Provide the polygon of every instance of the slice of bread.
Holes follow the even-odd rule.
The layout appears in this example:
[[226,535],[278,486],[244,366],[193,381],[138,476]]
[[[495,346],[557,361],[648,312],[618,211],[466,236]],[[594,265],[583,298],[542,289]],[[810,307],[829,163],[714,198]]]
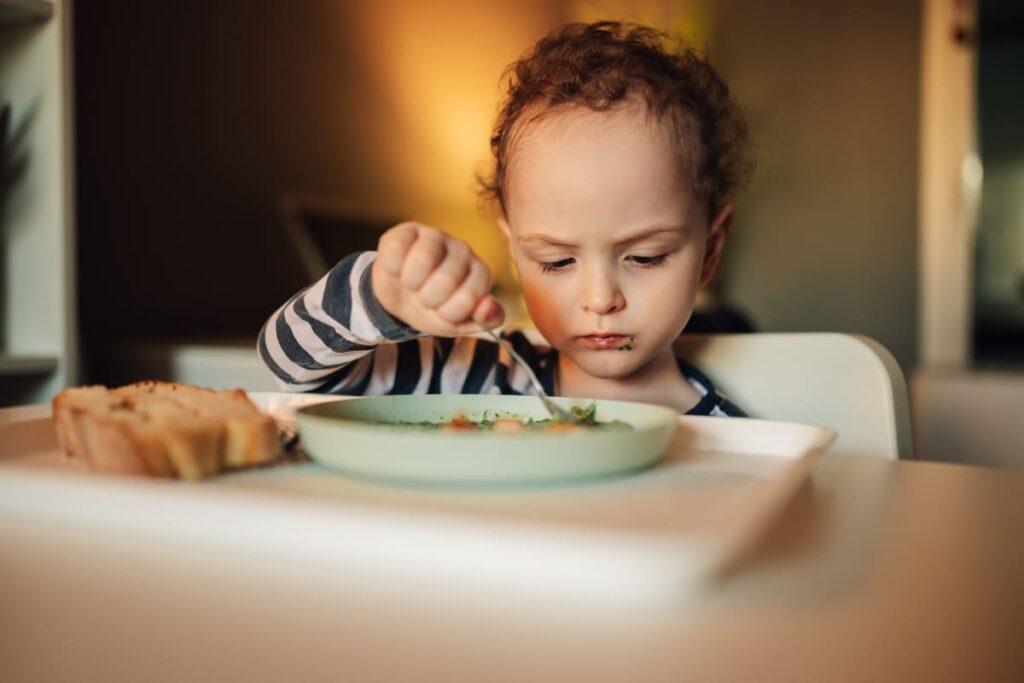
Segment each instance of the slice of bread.
[[91,468],[98,471],[189,479],[199,479],[230,468],[269,462],[282,456],[280,437],[273,418],[260,412],[242,390],[219,391],[188,385],[155,381],[146,381],[113,389],[97,386],[67,389],[59,393],[51,402],[59,444],[67,456],[84,458]]

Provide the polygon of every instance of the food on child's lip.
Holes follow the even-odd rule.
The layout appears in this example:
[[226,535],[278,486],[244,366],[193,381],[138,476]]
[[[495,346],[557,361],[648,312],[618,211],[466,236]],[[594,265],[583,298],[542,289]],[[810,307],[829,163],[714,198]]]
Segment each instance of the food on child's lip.
[[567,420],[523,418],[512,415],[491,414],[486,412],[479,420],[468,419],[464,413],[457,413],[448,420],[440,422],[423,421],[417,422],[379,423],[399,426],[431,428],[446,431],[461,432],[459,431],[490,432],[498,434],[507,434],[527,432],[565,432],[581,430],[606,429],[631,430],[630,424],[620,421],[599,422],[596,417],[596,403],[592,403],[585,407],[573,406],[568,409],[581,422],[575,423]]
[[277,424],[272,417],[261,412],[242,390],[219,391],[188,385],[155,381],[145,381],[112,389],[102,386],[88,386],[63,390],[53,399],[52,408],[59,444],[67,456],[84,459],[93,471],[195,480],[230,469],[273,462],[283,455]]
[[583,344],[595,350],[632,350],[632,345],[635,340],[635,336],[622,334],[605,334],[595,334],[585,335],[579,338]]

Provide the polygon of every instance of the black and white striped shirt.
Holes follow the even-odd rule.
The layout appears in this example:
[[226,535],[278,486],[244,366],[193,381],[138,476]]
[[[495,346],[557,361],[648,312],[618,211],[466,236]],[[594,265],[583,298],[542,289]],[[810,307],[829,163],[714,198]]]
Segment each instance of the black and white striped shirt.
[[[382,308],[372,293],[370,274],[375,252],[362,252],[345,258],[320,280],[295,295],[271,316],[259,334],[258,351],[263,361],[274,374],[283,390],[351,395],[450,393],[477,394],[535,394],[526,374],[494,341],[472,337],[447,338],[426,336],[403,324]],[[521,331],[503,332],[515,350],[527,360],[547,392],[554,394],[555,371],[558,365],[558,350],[532,343]],[[703,397],[687,414],[697,415],[744,416],[743,412],[716,392],[710,379],[682,359],[678,359],[681,373]]]

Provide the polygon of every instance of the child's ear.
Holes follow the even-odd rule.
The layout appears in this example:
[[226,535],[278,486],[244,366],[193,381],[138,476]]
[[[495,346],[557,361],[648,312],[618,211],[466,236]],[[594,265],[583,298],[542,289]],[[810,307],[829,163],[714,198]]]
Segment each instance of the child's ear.
[[713,219],[709,228],[702,265],[700,281],[700,287],[706,286],[711,280],[718,266],[726,240],[731,230],[734,213],[734,205],[730,203],[722,207]]

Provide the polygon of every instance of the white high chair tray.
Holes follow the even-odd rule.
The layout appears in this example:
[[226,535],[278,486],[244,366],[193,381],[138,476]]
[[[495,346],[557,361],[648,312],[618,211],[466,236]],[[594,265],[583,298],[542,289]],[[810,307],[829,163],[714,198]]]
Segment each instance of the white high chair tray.
[[[97,554],[108,539],[130,538],[195,552],[243,553],[267,562],[303,562],[341,577],[348,571],[409,581],[441,581],[499,591],[521,590],[554,598],[659,606],[690,591],[722,570],[759,536],[805,479],[811,464],[835,438],[832,430],[811,425],[760,420],[683,416],[663,460],[651,469],[615,478],[567,486],[432,488],[399,487],[353,479],[311,463],[250,470],[196,483],[68,473],[56,444],[46,409],[9,409],[0,415],[0,517],[46,527],[74,528],[95,536]],[[332,397],[253,392],[255,403],[287,423],[296,407]]]

